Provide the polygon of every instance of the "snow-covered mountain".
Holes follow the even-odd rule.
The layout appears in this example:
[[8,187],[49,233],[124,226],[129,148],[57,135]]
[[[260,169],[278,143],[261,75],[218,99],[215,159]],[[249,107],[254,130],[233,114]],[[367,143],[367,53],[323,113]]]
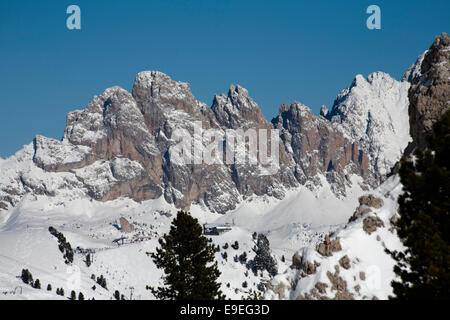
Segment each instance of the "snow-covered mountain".
[[409,133],[409,120],[406,116],[408,108],[408,90],[411,84],[406,81],[398,82],[387,74],[380,72],[376,72],[369,75],[366,80],[361,74],[356,76],[351,86],[343,91],[336,97],[332,110],[325,115],[332,123],[340,123],[345,133],[351,140],[359,142],[360,149],[369,155],[370,166],[375,172],[379,172],[382,176],[388,173],[399,158],[407,144],[411,139]]
[[[365,219],[359,218],[347,225],[361,196],[382,183],[409,143],[408,99],[409,75],[400,82],[381,72],[372,73],[366,79],[359,74],[349,87],[338,95],[331,111],[324,109],[316,116],[302,103],[282,104],[276,117],[270,121],[265,120],[259,107],[243,87],[231,85],[227,94],[215,95],[211,108],[194,98],[187,83],[173,81],[169,76],[157,71],[145,71],[137,74],[131,94],[120,87],[112,87],[92,99],[85,109],[69,112],[62,140],[38,136],[14,155],[0,161],[0,298],[61,298],[55,294],[55,288],[64,288],[67,297],[69,287],[83,292],[86,298],[110,299],[116,289],[128,296],[133,290],[134,298],[153,299],[152,294],[144,287],[159,283],[161,274],[147,254],[157,246],[158,238],[168,230],[172,218],[179,208],[188,209],[202,223],[231,223],[232,231],[211,238],[222,249],[216,254],[221,272],[222,289],[230,298],[240,298],[266,284],[266,298],[306,297],[316,285],[308,276],[301,286],[283,285],[283,295],[278,294],[280,283],[297,282],[301,272],[291,270],[291,257],[303,247],[315,248],[330,233],[343,235],[340,254],[318,258],[313,249],[301,249],[301,271],[305,263],[307,271],[316,260],[317,282],[344,252],[353,264],[360,255],[351,245],[359,236],[345,230],[359,230]],[[260,173],[265,169],[263,163],[207,163],[180,164],[176,148],[182,132],[193,135],[199,121],[204,129],[214,129],[225,135],[228,130],[279,129],[279,169],[269,175]],[[239,257],[245,254],[249,260],[253,258],[254,232],[266,234],[280,273],[273,282],[268,272],[253,274]],[[394,176],[374,192],[385,201],[383,207],[373,211],[387,227],[400,187]],[[74,260],[68,264],[58,248],[58,240],[47,230],[51,225],[62,233],[75,251]],[[28,268],[44,287],[41,291],[25,285],[17,277],[24,268]],[[361,286],[361,296],[352,291],[353,298],[387,297],[388,289],[375,293]],[[387,245],[398,246],[394,234],[381,228],[378,232]],[[122,216],[134,226],[132,232],[125,234],[118,228]],[[100,274],[107,278],[107,290],[95,283]],[[192,142],[205,146],[211,141],[204,137]],[[94,255],[90,267],[85,262],[88,252]],[[23,294],[14,296],[9,293],[22,286]],[[230,246],[236,241],[240,242],[238,250]],[[376,251],[379,243],[368,240]],[[47,283],[52,285],[53,291],[45,291]],[[407,72],[417,76],[416,67]],[[387,261],[383,270],[391,268]],[[385,281],[392,275],[386,271]],[[368,267],[366,261],[360,267]]]
[[[373,187],[385,177],[393,163],[397,161],[408,142],[407,99],[408,82],[399,82],[380,72],[369,75],[367,80],[358,75],[352,85],[341,93],[326,118],[313,115],[310,109],[300,103],[281,106],[277,117],[270,122],[265,119],[259,107],[243,87],[231,86],[227,95],[215,95],[211,109],[194,98],[187,83],[176,82],[161,72],[152,71],[138,73],[131,94],[119,87],[112,87],[92,99],[85,109],[69,113],[62,141],[37,135],[33,142],[15,155],[1,162],[2,172],[0,179],[0,208],[7,209],[14,207],[26,193],[45,194],[50,197],[65,194],[70,198],[77,196],[103,201],[126,197],[139,201],[164,197],[168,203],[174,203],[177,208],[188,209],[192,203],[198,203],[215,212],[223,213],[236,208],[237,204],[253,195],[259,196],[266,195],[282,199],[288,190],[303,185],[312,190],[322,184],[320,176],[325,176],[335,194],[343,198],[352,182],[351,175],[362,176],[362,188]],[[184,131],[194,136],[197,123],[205,129],[213,128],[225,136],[227,130],[264,130],[279,129],[281,134],[279,149],[279,169],[269,175],[261,174],[261,163],[229,163],[222,160],[215,163],[178,164],[175,149],[179,140],[176,132]],[[207,146],[207,138],[203,136],[202,145]]]
[[[267,286],[264,298],[271,299],[387,299],[392,293],[391,281],[396,279],[393,269],[395,262],[385,250],[394,251],[403,251],[404,247],[397,235],[393,222],[398,218],[397,207],[398,196],[403,192],[399,177],[395,173],[378,187],[361,197],[358,205],[349,221],[320,242],[301,248],[291,258],[291,265],[274,278]],[[403,76],[403,80],[413,81],[408,93],[410,103],[408,108],[412,141],[404,153],[407,158],[417,146],[424,147],[425,136],[444,112],[450,109],[450,76],[450,38],[446,33],[442,33],[425,53],[421,55]],[[369,148],[373,145],[389,145],[392,137],[385,137],[382,131],[391,130],[399,135],[406,134],[401,127],[388,127],[380,126],[374,140],[367,139]],[[388,107],[385,111],[384,117],[395,118],[398,124],[409,119],[393,116]],[[342,121],[341,113],[345,115],[347,102],[334,113],[339,115],[337,121]],[[383,100],[399,98],[394,95],[387,97],[381,97],[377,104],[383,106]],[[352,132],[359,130],[357,125],[353,130],[349,124],[343,125]],[[349,91],[345,90],[341,96],[346,97]],[[340,106],[341,102],[337,99],[334,106]],[[323,114],[333,120],[334,116]],[[377,81],[372,77],[369,83]]]

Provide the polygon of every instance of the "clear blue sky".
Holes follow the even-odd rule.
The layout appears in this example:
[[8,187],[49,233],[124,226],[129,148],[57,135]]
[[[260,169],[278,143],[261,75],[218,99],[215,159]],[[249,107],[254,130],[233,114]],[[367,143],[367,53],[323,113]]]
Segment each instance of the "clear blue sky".
[[[335,96],[350,83],[357,73],[367,76],[370,72],[382,70],[399,79],[403,73],[433,41],[435,36],[444,31],[450,32],[450,0],[406,1],[267,1],[227,0],[154,1],[74,0],[68,1],[0,0],[0,156],[5,157],[14,153],[25,144],[31,142],[36,133],[60,139],[65,126],[66,112],[85,107],[93,96],[114,84],[130,90],[136,73],[143,70],[160,70],[176,80],[189,82],[196,98],[210,105],[213,95],[227,91],[230,84],[239,84],[247,88],[268,119],[275,116],[281,103],[297,100],[311,107],[316,114],[322,104],[331,106]],[[81,7],[82,30],[67,30],[66,25],[66,8],[73,3]],[[373,3],[381,7],[381,30],[367,30],[365,9]]]

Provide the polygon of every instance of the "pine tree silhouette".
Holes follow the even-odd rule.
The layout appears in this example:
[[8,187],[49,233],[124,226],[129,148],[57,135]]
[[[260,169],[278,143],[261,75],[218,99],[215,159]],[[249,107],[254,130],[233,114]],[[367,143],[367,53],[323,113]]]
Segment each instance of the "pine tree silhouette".
[[196,219],[190,216],[190,214],[180,210],[173,221],[169,233],[164,235],[159,241],[160,247],[151,256],[157,267],[164,269],[165,275],[163,278],[165,286],[156,288],[148,287],[157,298],[167,300],[204,300],[223,299],[224,297],[220,289],[220,283],[216,282],[220,275],[215,258],[215,248],[213,244],[208,244],[208,240],[202,234],[202,228]]
[[41,286],[39,278],[38,280],[37,278],[33,286],[33,287],[37,289],[41,289]]
[[402,159],[399,172],[405,193],[398,198],[400,218],[396,223],[399,235],[407,249],[403,252],[390,252],[397,262],[394,271],[402,280],[392,282],[393,290],[397,299],[421,299],[425,298],[440,299],[450,299],[450,110],[442,116],[440,121],[435,124],[433,134],[428,137],[426,150],[416,150],[415,155],[415,161]]

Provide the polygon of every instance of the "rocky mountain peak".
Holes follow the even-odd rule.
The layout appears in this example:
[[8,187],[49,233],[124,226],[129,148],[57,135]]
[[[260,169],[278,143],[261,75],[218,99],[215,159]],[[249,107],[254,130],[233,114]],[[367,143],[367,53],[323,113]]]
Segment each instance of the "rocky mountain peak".
[[308,107],[300,102],[296,101],[292,102],[294,103],[288,104],[283,104],[280,106],[279,113],[283,113],[287,112],[298,118],[300,117],[304,117],[313,115],[312,110]]
[[113,86],[113,87],[106,89],[98,96],[96,96],[92,99],[84,110],[76,110],[72,112],[69,112],[66,118],[66,128],[62,139],[74,144],[90,146],[106,135],[103,119],[106,102],[118,91],[127,92],[118,86]]
[[248,90],[244,88],[239,85],[231,85],[228,92],[228,96],[234,105],[239,109],[250,108],[248,109],[257,108],[259,107],[249,95]]
[[425,148],[425,138],[426,134],[431,132],[433,124],[439,120],[442,114],[450,108],[450,37],[445,32],[438,36],[423,57],[420,67],[420,73],[417,71],[411,81],[411,87],[408,94],[410,103],[409,110],[409,119],[411,127],[411,132],[415,145],[421,148]]
[[249,95],[248,90],[238,85],[231,85],[228,91],[228,95],[223,94],[221,95],[215,95],[211,109],[214,113],[217,120],[221,125],[231,128],[248,128],[252,125],[258,127],[264,126],[266,127],[270,125],[264,117],[260,108],[254,100]]
[[332,109],[326,116],[332,123],[338,124],[344,134],[349,140],[358,142],[360,149],[369,155],[371,167],[383,175],[388,173],[402,153],[410,139],[408,119],[405,115],[408,107],[408,91],[410,84],[404,81],[400,82],[394,79],[384,72],[374,72],[366,78],[360,75],[356,76],[350,87],[343,90],[335,99]]
[[159,104],[167,108],[171,108],[180,109],[189,112],[196,108],[196,98],[192,95],[189,83],[173,81],[170,77],[163,73],[158,71],[144,71],[139,73],[138,73],[135,79],[132,91],[132,95],[143,112],[143,113],[147,113],[153,104]]
[[421,65],[425,56],[428,51],[427,49],[424,53],[419,56],[414,64],[413,63],[404,74],[402,78],[402,81],[407,81],[411,83],[414,78],[419,77],[420,77],[421,73]]

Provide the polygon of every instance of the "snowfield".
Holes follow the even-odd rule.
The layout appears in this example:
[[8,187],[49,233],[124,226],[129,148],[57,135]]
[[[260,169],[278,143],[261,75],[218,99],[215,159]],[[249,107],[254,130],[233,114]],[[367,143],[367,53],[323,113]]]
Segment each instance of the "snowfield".
[[[331,299],[341,297],[360,299],[387,299],[392,293],[391,281],[396,278],[393,269],[395,262],[385,251],[386,248],[392,251],[404,249],[391,222],[397,215],[397,200],[402,191],[402,187],[398,176],[393,176],[371,193],[383,200],[384,204],[381,208],[374,209],[369,213],[341,227],[332,234],[331,240],[339,239],[342,249],[329,256],[325,257],[318,253],[314,245],[300,249],[298,253],[302,258],[302,266],[306,266],[309,262],[318,266],[313,274],[306,275],[295,268],[287,268],[283,274],[278,274],[272,282],[273,290],[268,290],[265,295],[265,299],[303,299],[308,298]],[[363,221],[371,216],[380,218],[384,226],[369,234],[363,229]]]
[[[158,246],[158,239],[169,230],[172,219],[178,210],[162,198],[138,203],[126,197],[104,203],[85,198],[67,201],[55,197],[37,196],[26,196],[14,208],[7,211],[0,232],[0,299],[62,299],[55,292],[57,288],[63,288],[67,299],[73,289],[77,294],[81,291],[86,299],[114,299],[113,295],[116,289],[128,299],[155,299],[146,286],[161,285],[162,271],[157,269],[148,255]],[[343,274],[349,288],[361,285],[360,294],[354,298],[385,298],[391,293],[389,284],[393,276],[393,261],[384,253],[383,243],[390,249],[400,249],[399,239],[386,228],[381,228],[369,237],[362,229],[360,220],[346,224],[358,203],[357,199],[364,192],[356,187],[345,201],[337,198],[326,185],[315,193],[306,188],[290,190],[284,200],[267,197],[245,201],[235,210],[226,215],[211,213],[202,206],[195,204],[189,212],[202,223],[232,224],[232,230],[219,236],[210,236],[215,246],[219,245],[220,249],[215,256],[222,274],[219,280],[222,284],[222,289],[228,298],[237,299],[249,296],[251,290],[256,291],[260,283],[268,283],[272,280],[266,271],[255,275],[243,263],[234,261],[245,251],[249,260],[254,257],[253,247],[255,243],[252,237],[253,232],[266,234],[271,244],[272,253],[277,262],[279,275],[271,281],[276,285],[287,283],[284,298],[294,298],[311,290],[318,281],[326,282],[326,271],[331,270],[346,253],[352,261],[352,268]],[[393,177],[377,189],[376,193],[384,196],[385,205],[375,213],[381,217],[387,226],[396,209],[396,199],[401,189],[398,178]],[[316,275],[296,280],[296,270],[290,268],[292,257],[301,247],[301,254],[321,263]],[[341,237],[342,251],[323,260],[313,248],[331,232]],[[65,235],[75,252],[73,264],[65,264],[56,239],[48,231],[50,225]],[[374,265],[378,268],[381,286],[372,288],[368,280],[364,286],[358,278],[362,270],[369,275]],[[22,269],[29,269],[35,279],[39,278],[42,289],[35,289],[23,283],[19,277]],[[130,234],[121,233],[118,228],[120,217],[125,217],[136,229]],[[106,277],[107,289],[103,288],[91,279],[92,275]],[[278,295],[269,290],[264,294],[266,299],[280,299]],[[89,268],[85,263],[87,251],[91,252],[93,262]],[[239,250],[230,247],[236,240],[239,244]],[[124,244],[112,241],[125,237]],[[53,291],[47,291],[47,284],[51,284]],[[298,282],[294,288],[289,286],[294,282]],[[327,290],[327,295],[332,296],[333,292]],[[227,251],[227,260],[222,256]]]

